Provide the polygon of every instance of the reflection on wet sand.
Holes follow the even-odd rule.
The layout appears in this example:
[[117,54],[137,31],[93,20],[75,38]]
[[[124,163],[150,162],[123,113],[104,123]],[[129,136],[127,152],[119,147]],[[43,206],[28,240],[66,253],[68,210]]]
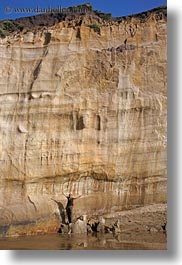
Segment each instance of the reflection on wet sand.
[[64,234],[60,235],[45,235],[26,237],[10,238],[6,238],[0,239],[0,249],[21,250],[19,249],[26,250],[167,250],[167,236],[163,233],[133,233],[128,233],[115,235],[111,234],[95,234],[89,235],[85,234],[75,235],[71,234],[71,235]]

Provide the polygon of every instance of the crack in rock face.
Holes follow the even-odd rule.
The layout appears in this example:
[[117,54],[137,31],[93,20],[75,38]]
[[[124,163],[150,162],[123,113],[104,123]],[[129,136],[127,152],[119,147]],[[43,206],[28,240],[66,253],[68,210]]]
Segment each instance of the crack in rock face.
[[[40,25],[32,30],[32,23],[28,20],[29,30],[16,31],[0,39],[0,103],[0,199],[1,203],[0,236],[6,236],[57,232],[63,219],[67,200],[63,194],[83,195],[73,203],[73,219],[86,214],[89,219],[93,216],[97,218],[126,211],[132,212],[139,208],[145,209],[151,205],[155,206],[166,205],[167,197],[167,90],[166,15],[162,8],[147,13],[120,19],[107,19],[97,15],[89,14],[60,19],[59,23],[52,23],[46,28]],[[165,217],[162,209],[159,219],[160,227],[165,225]],[[106,224],[108,231],[119,229],[114,220],[112,225]],[[151,230],[159,230],[158,226],[146,225]],[[100,225],[100,231],[107,229]],[[81,229],[73,226],[73,230]],[[151,216],[151,223],[155,220]]]

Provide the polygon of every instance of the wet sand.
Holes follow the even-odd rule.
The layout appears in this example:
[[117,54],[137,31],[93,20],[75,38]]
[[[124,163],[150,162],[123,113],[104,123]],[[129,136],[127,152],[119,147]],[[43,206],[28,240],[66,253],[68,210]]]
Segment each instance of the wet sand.
[[132,232],[123,234],[123,233],[117,235],[109,234],[97,234],[93,235],[81,234],[74,234],[69,235],[65,234],[54,234],[48,235],[30,236],[11,238],[0,238],[0,249],[5,250],[68,250],[167,250],[167,236],[163,233],[130,233]]

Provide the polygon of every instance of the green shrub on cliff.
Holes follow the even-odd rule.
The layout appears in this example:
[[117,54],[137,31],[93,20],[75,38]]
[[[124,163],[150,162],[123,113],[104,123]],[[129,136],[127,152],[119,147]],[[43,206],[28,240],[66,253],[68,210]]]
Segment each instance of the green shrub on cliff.
[[98,33],[99,35],[101,31],[101,25],[97,24],[88,24],[90,25],[85,25],[88,27],[94,30],[94,32]]
[[0,36],[1,38],[5,38],[7,34],[7,32],[5,32],[1,27],[0,29]]
[[3,28],[8,31],[11,32],[15,30],[16,30],[16,26],[15,26],[14,22],[13,22],[9,20],[5,20],[4,22],[3,20]]
[[100,11],[96,10],[94,10],[95,15],[96,15],[102,19],[106,21],[108,21],[112,19],[112,14],[110,13],[104,13]]
[[0,24],[0,37],[4,37],[8,35],[10,35],[8,34],[14,31],[21,31],[23,30],[23,26],[19,23],[15,21],[9,20],[3,20],[5,21],[1,21]]

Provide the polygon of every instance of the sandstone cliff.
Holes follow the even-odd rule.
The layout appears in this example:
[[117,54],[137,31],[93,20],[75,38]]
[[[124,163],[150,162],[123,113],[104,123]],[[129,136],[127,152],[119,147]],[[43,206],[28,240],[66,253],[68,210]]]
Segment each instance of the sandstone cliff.
[[164,10],[148,12],[144,19],[139,16],[128,17],[115,20],[106,21],[95,15],[87,14],[58,22],[52,26],[27,29],[14,32],[0,40],[0,194],[0,235],[32,234],[53,231],[57,231],[60,222],[59,217],[66,202],[61,192],[84,196],[75,202],[75,217],[85,213],[89,216],[112,213],[120,211],[153,204],[166,203],[166,127],[167,97],[166,93],[167,71],[166,44],[167,40],[166,25],[166,16]]

